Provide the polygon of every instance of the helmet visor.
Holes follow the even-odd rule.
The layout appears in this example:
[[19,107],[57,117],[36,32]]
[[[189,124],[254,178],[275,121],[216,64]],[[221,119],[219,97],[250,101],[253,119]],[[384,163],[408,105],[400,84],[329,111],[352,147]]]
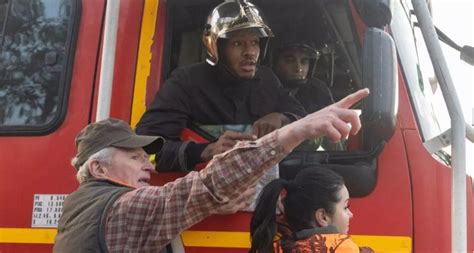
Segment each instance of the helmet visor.
[[266,29],[262,27],[247,27],[249,28],[244,28],[238,29],[224,33],[219,37],[222,38],[229,39],[234,37],[238,34],[245,30],[245,32],[247,32],[260,38],[272,37],[274,35]]

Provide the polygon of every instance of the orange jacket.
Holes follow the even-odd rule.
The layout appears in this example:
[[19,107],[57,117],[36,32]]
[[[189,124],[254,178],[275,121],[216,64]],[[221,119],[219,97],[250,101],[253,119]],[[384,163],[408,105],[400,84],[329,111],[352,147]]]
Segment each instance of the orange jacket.
[[[301,240],[296,241],[290,252],[293,253],[359,253],[360,251],[359,247],[354,243],[349,235],[343,234],[314,234],[308,238]],[[275,253],[283,253],[283,250],[281,246],[281,241],[276,241],[274,245]]]

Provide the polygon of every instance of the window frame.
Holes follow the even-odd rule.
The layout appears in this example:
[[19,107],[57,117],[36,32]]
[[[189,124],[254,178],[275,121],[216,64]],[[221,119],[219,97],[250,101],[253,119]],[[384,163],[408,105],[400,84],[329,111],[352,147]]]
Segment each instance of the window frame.
[[[286,168],[281,176],[284,178],[291,178],[295,176],[285,172],[290,171],[295,172],[302,168],[318,166],[322,166],[330,168],[338,172],[344,177],[352,196],[357,197],[362,197],[371,193],[375,188],[377,181],[377,171],[378,164],[377,159],[380,153],[383,149],[385,143],[375,145],[368,150],[356,150],[334,151],[329,150],[325,151],[320,151],[298,150],[292,152],[282,163]],[[183,1],[176,0],[168,2],[166,19],[164,45],[164,56],[162,64],[162,73],[166,73],[165,78],[171,73],[171,57],[173,26],[173,14],[176,8],[180,8],[187,3]],[[211,142],[217,138],[194,122],[186,127],[191,132]],[[344,49],[338,49],[344,58],[348,61],[352,61],[358,65],[360,58],[354,59],[350,58],[355,54],[349,54],[349,45],[345,43],[337,44]],[[349,29],[350,35],[356,38],[357,34],[354,22],[351,20]],[[359,40],[354,39],[354,48],[361,51],[362,47]],[[333,32],[338,27],[333,24],[327,24]],[[336,30],[340,33],[336,40],[340,43],[343,31]],[[345,14],[350,14],[349,9],[345,9]],[[199,3],[204,4],[204,2]]]
[[34,125],[0,125],[0,136],[38,136],[50,134],[60,127],[64,121],[67,114],[72,78],[72,74],[74,67],[74,63],[76,50],[76,46],[79,32],[79,28],[82,10],[82,4],[81,0],[69,0],[71,3],[71,14],[70,18],[71,22],[69,22],[67,29],[68,33],[65,41],[63,67],[61,71],[58,87],[58,98],[56,115],[49,121],[44,124]]
[[[419,50],[423,50],[425,48],[419,48],[420,43],[416,41],[417,37],[415,33],[415,17],[410,16],[411,7],[407,1],[403,0],[397,0],[394,4],[394,11],[397,4],[403,13],[403,17],[398,18],[394,18],[390,27],[390,32],[394,40],[397,47],[398,56],[404,80],[406,84],[417,125],[419,128],[422,140],[426,141],[442,133],[439,122],[439,118],[433,108],[433,95],[430,86],[425,83],[426,79],[426,73],[422,72],[422,65],[428,64],[422,62]],[[402,22],[409,23],[410,27],[410,34],[398,31],[396,31],[398,25],[400,28],[406,24],[398,24],[393,22]],[[425,91],[420,91],[420,80],[423,87]],[[410,37],[409,42],[404,42],[408,35]],[[394,12],[393,15],[399,14]]]

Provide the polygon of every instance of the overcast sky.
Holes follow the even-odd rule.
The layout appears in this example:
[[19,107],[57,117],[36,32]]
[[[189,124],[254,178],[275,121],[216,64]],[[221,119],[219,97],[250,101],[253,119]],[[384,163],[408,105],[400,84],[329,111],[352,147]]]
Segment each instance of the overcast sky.
[[[463,46],[466,45],[474,46],[474,0],[433,0],[433,15],[434,23],[445,33],[459,45]],[[452,79],[457,90],[457,94],[461,102],[463,108],[464,116],[467,122],[472,124],[474,120],[474,66],[469,65],[460,60],[458,52],[448,47],[444,47],[443,50],[448,62]],[[466,155],[467,159],[467,170],[469,175],[474,176],[474,144],[468,142]]]

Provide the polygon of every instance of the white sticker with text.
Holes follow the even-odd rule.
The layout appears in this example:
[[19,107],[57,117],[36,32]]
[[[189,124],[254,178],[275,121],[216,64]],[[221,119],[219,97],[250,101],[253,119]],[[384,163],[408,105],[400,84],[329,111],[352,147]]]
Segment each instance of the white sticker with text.
[[34,197],[32,219],[32,227],[43,227],[50,228],[57,227],[59,219],[63,211],[64,200],[67,195],[65,194],[35,194]]

